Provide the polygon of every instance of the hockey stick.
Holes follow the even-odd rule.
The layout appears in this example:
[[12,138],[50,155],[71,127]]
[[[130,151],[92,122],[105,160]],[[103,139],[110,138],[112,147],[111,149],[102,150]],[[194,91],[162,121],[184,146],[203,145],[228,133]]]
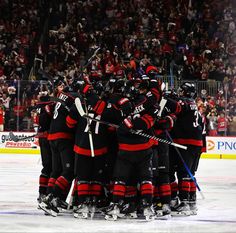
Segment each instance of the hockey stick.
[[[196,180],[191,172],[189,168],[185,162],[178,148],[176,146],[175,149],[184,166],[189,175],[196,186],[203,200],[204,198],[205,200],[205,197],[202,192]],[[173,140],[168,131],[166,129],[166,133],[167,135],[171,142],[172,141],[173,143]]]
[[13,140],[11,141],[17,142],[22,141],[27,139],[32,138],[36,136],[40,136],[42,134],[39,133],[24,137],[19,137],[15,135],[11,130],[9,133],[9,137]]
[[[96,119],[89,116],[84,112],[81,102],[79,98],[76,98],[75,101],[75,105],[80,115],[85,118],[90,119],[90,120],[98,122],[102,124],[108,125],[115,128],[119,128],[119,125],[114,124],[101,120]],[[173,142],[168,141],[164,139],[158,138],[154,136],[134,130],[131,129],[130,132],[137,135],[145,137],[168,144],[173,146],[178,147],[185,150],[187,149],[187,147]]]
[[167,102],[167,100],[163,98],[162,97],[160,104],[159,103],[160,109],[157,115],[157,116],[161,117],[162,113]]
[[[90,125],[91,127],[91,120],[89,119],[87,119],[87,123],[88,131],[87,131],[88,133],[90,146],[91,152],[91,156],[93,157],[95,156],[94,151],[94,147],[91,128]],[[85,107],[86,115],[88,115],[88,109],[85,103]]]
[[97,54],[100,49],[100,47],[98,47],[94,52],[92,55],[83,66],[83,68],[85,68],[91,63],[93,59]]

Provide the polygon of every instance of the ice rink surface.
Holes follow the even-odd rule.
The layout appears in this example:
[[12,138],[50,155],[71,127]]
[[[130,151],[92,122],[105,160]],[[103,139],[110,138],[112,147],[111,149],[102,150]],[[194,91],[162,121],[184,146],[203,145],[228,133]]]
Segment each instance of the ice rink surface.
[[45,216],[43,212],[37,209],[38,183],[38,178],[41,168],[38,155],[26,155],[0,154],[0,232],[97,232],[109,232],[113,233],[118,232],[185,232],[189,233],[196,232],[236,232],[236,160],[210,160],[202,159],[200,162],[198,174],[197,173],[198,182],[205,196],[205,200],[202,200],[200,195],[198,195],[198,206],[199,210],[197,216],[183,217],[176,217],[169,220],[157,220],[149,222],[145,222],[142,220],[119,220],[115,222],[103,220],[81,220],[73,218],[72,215],[59,216],[55,218],[50,216]]

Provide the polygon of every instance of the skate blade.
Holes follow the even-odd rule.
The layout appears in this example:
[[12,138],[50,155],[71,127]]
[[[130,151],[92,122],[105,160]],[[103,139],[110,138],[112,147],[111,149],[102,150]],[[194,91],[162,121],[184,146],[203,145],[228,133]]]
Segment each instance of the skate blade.
[[156,218],[157,217],[162,217],[163,215],[162,211],[155,211]]
[[137,219],[138,217],[137,213],[130,213],[132,214],[128,214],[127,213],[126,218],[131,219]]
[[190,215],[197,215],[197,211],[195,210],[191,210],[190,213]]
[[174,217],[187,217],[191,215],[191,212],[189,211],[186,211],[182,212],[171,212],[171,216]]
[[118,216],[116,215],[105,215],[105,220],[112,221],[116,221],[118,218]]
[[46,204],[42,203],[40,205],[39,203],[39,208],[45,212],[45,215],[49,215],[55,217],[57,217],[57,213],[56,212],[51,210]]
[[145,216],[145,220],[147,221],[151,221],[155,220],[155,216]]
[[91,212],[93,213],[90,213],[90,219],[93,219],[95,215],[95,212]]
[[158,216],[155,217],[156,220],[167,220],[171,219],[171,215],[169,214],[166,215]]
[[67,210],[67,209],[58,208],[60,213],[65,214],[72,214],[73,212],[73,210],[71,209]]
[[92,207],[91,206],[89,210],[90,216],[90,218],[93,219],[96,212],[96,208],[97,207],[93,206]]
[[87,219],[88,217],[88,213],[75,213],[72,215],[76,218],[81,219]]

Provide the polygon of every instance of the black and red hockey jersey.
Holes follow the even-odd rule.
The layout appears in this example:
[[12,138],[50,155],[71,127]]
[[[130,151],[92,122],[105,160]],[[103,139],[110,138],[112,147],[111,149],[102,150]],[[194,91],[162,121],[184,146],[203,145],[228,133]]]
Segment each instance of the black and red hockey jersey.
[[46,101],[48,102],[39,102],[37,105],[36,112],[37,112],[39,128],[38,129],[38,137],[43,138],[47,138],[49,129],[50,129],[50,126],[52,118],[51,107],[55,104],[51,101]]
[[170,131],[174,126],[176,120],[176,116],[181,112],[181,107],[180,103],[170,98],[164,97],[166,98],[162,97],[165,102],[164,106],[162,106],[162,110],[160,109],[159,108],[160,113],[159,116],[154,125],[154,131],[156,136],[157,136],[161,134],[166,130]]
[[120,125],[120,127],[117,132],[118,143],[119,145],[119,150],[124,151],[130,152],[139,151],[149,150],[153,145],[153,141],[146,137],[139,135],[134,134],[127,130],[123,130],[123,125],[129,126],[128,128],[133,130],[142,132],[151,135],[152,133],[151,128],[153,127],[155,120],[150,114],[146,113],[141,116],[142,115],[138,115],[124,119],[124,120]]
[[[85,118],[81,117],[74,104],[71,108],[69,113],[66,119],[67,126],[72,129],[73,128],[75,128],[75,142],[74,149],[75,153],[82,155],[88,156],[92,156],[90,140],[89,139],[89,131],[91,132],[92,138],[93,147],[95,156],[98,156],[106,154],[108,150],[108,144],[107,146],[108,138],[108,126],[94,121],[88,120]],[[88,115],[96,119],[101,120],[101,115],[97,115],[92,109],[91,106],[88,106]]]
[[[138,151],[147,150],[151,148],[156,141],[151,140],[145,137],[131,133],[128,131],[122,131],[122,125],[128,123],[124,121],[130,121],[131,127],[129,128],[136,131],[140,131],[149,135],[153,135],[153,128],[156,118],[158,110],[158,106],[157,99],[149,92],[146,94],[139,94],[133,102],[134,107],[134,111],[130,115],[129,117],[125,119],[121,126],[121,130],[118,130],[119,149],[125,151]],[[149,94],[151,97],[150,99],[148,98]]]
[[188,145],[201,146],[203,145],[202,136],[202,128],[200,124],[199,125],[199,120],[201,117],[196,104],[194,100],[189,98],[180,98],[178,102],[179,102],[181,106],[181,110],[179,114],[177,115],[177,119],[174,127],[171,133],[174,142],[181,144]]
[[73,137],[73,131],[67,126],[66,122],[66,118],[68,114],[68,108],[70,108],[74,103],[74,99],[76,98],[69,93],[62,92],[58,93],[57,98],[61,101],[56,102],[53,109],[52,114],[52,119],[49,132],[48,139],[48,140],[65,139],[72,139]]
[[138,135],[130,133],[128,129],[124,130],[125,127],[130,127],[130,129],[137,130],[150,134],[150,130],[154,124],[155,118],[150,114],[146,111],[142,111],[142,113],[135,114],[126,118],[122,111],[122,105],[127,104],[129,99],[121,97],[120,96],[120,100],[115,99],[115,104],[101,100],[98,97],[96,102],[94,97],[92,98],[94,102],[92,106],[94,111],[98,114],[102,115],[104,120],[114,124],[119,124],[120,126],[117,132],[117,137],[119,146],[119,150],[127,151],[131,152],[134,151],[138,151],[147,150],[151,148],[154,142],[148,138]]

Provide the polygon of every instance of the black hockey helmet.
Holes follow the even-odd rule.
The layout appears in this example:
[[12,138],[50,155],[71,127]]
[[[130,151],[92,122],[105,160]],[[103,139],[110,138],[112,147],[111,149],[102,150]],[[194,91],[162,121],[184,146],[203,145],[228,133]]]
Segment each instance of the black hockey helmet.
[[48,92],[46,91],[42,91],[40,92],[39,93],[39,100],[42,102],[46,102],[50,100],[50,97]]
[[178,90],[178,93],[183,96],[191,98],[195,98],[196,96],[196,91],[195,84],[190,82],[185,82],[181,84]]
[[113,93],[123,93],[124,92],[125,84],[125,80],[123,79],[119,79],[115,81],[113,88]]
[[134,99],[138,94],[138,90],[135,86],[135,80],[129,80],[125,83],[124,92],[124,96],[125,96],[130,99]]
[[59,76],[55,76],[53,79],[53,84],[54,88],[55,88],[63,84],[66,85],[64,78],[65,77]]
[[94,90],[96,93],[96,94],[100,96],[104,91],[105,93],[105,83],[104,85],[103,81],[99,80],[100,81],[96,81],[93,85]]
[[148,89],[149,87],[150,82],[150,78],[146,75],[142,75],[141,78],[139,86],[139,89]]

